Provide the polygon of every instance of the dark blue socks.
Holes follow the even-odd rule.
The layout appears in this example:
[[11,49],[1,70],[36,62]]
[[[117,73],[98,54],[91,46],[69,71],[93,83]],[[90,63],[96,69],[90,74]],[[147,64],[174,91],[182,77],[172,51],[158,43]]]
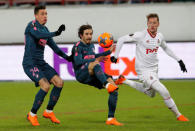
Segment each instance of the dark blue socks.
[[48,92],[46,92],[41,89],[40,89],[38,93],[36,94],[33,106],[31,110],[32,113],[36,114],[38,109],[39,109],[47,93]]
[[118,96],[118,92],[116,91],[115,91],[111,93],[110,94],[108,102],[109,111],[108,114],[108,118],[113,117],[114,117],[115,112],[117,103]]
[[60,96],[60,95],[62,88],[57,88],[59,87],[54,86],[52,90],[50,95],[50,99],[47,107],[48,110],[53,110],[53,109],[57,102]]
[[105,85],[107,83],[107,79],[103,71],[102,70],[101,66],[98,64],[94,67],[93,71],[94,69],[94,73],[97,78],[102,84],[103,85]]

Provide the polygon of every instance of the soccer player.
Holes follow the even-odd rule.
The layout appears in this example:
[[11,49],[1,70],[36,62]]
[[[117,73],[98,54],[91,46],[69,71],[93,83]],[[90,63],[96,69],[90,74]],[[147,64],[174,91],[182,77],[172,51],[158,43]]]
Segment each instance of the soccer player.
[[114,116],[117,103],[118,93],[118,88],[115,84],[111,76],[108,75],[104,73],[100,65],[100,62],[103,62],[106,58],[105,56],[109,55],[114,50],[115,46],[113,46],[107,51],[102,53],[96,54],[95,53],[95,48],[93,43],[91,43],[93,33],[92,26],[90,25],[81,25],[78,31],[78,35],[81,40],[74,45],[72,49],[72,53],[73,61],[72,61],[75,74],[77,80],[81,83],[90,85],[95,87],[99,89],[106,88],[109,94],[108,105],[109,109],[108,118],[106,122],[107,125],[113,125],[120,126],[124,124],[119,123]]
[[50,95],[50,99],[46,109],[43,114],[43,117],[50,119],[51,119],[52,122],[57,123],[59,124],[60,122],[55,116],[53,112],[53,109],[57,102],[60,96],[61,91],[63,86],[63,81],[59,76],[55,70],[47,63],[44,60],[44,52],[45,46],[46,44],[50,46],[55,53],[66,59],[70,58],[57,46],[52,37],[59,36],[65,29],[65,25],[61,25],[57,31],[53,32],[49,32],[48,28],[45,25],[47,21],[47,14],[46,7],[44,6],[36,6],[34,10],[35,20],[29,22],[26,28],[25,33],[25,50],[23,60],[23,67],[24,71],[29,78],[33,81],[35,82],[36,87],[40,85],[40,89],[36,95],[35,98],[33,106],[30,112],[28,113],[27,118],[33,126],[38,126],[40,125],[37,119],[37,112],[39,109],[44,99],[50,88],[50,84],[53,84],[54,86],[52,90]]
[[111,57],[111,61],[115,63],[117,62],[117,59],[119,55],[120,50],[124,42],[128,41],[135,42],[136,42],[136,53],[135,68],[138,75],[138,77],[141,82],[136,82],[131,80],[127,80],[124,76],[121,75],[115,82],[117,84],[121,84],[123,83],[128,85],[146,94],[151,97],[155,97],[155,92],[158,92],[162,97],[163,98],[166,105],[175,115],[178,121],[190,121],[180,113],[174,101],[171,97],[169,92],[165,86],[159,81],[158,74],[158,57],[157,59],[158,48],[160,47],[171,57],[177,61],[178,61],[182,71],[187,72],[185,65],[181,59],[177,57],[167,45],[163,36],[161,33],[157,32],[158,26],[159,28],[159,18],[157,14],[149,14],[147,17],[147,24],[148,28],[145,30],[138,32],[133,33],[135,34],[126,35],[119,38],[117,42],[115,55]]

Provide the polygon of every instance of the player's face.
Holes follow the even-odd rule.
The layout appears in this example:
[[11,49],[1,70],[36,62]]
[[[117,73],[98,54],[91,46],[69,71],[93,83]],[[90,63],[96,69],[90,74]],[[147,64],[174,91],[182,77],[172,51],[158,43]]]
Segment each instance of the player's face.
[[155,16],[154,18],[150,18],[147,23],[148,29],[151,33],[156,33],[159,26],[159,22],[157,18]]
[[89,44],[91,43],[93,33],[92,29],[88,29],[84,30],[83,35],[81,35],[81,39],[84,43]]
[[41,9],[41,11],[40,9],[36,15],[35,13],[35,17],[38,22],[43,25],[45,25],[47,21],[47,13],[46,9]]

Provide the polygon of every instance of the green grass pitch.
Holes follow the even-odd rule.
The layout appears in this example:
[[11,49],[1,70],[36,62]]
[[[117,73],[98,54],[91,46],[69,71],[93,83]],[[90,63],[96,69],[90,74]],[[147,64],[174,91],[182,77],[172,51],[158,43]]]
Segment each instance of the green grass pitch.
[[32,127],[26,118],[27,113],[30,111],[35,95],[40,88],[35,88],[33,82],[0,82],[0,130],[5,131],[15,131],[42,130],[40,131],[51,130],[84,131],[88,130],[99,131],[103,130],[108,131],[156,131],[160,130],[165,131],[195,131],[195,80],[163,80],[162,82],[169,90],[172,97],[175,101],[181,113],[182,113],[191,120],[188,122],[178,122],[171,111],[167,109],[158,93],[155,98],[151,98],[136,90],[124,85],[120,86],[119,93],[117,110],[116,111],[116,119],[124,124],[124,126],[120,127],[104,125],[107,117],[107,112],[108,108],[107,106],[108,94],[106,90],[99,90],[93,87],[87,86],[74,81],[65,81],[64,87],[62,91],[61,96],[54,110],[57,116],[61,121],[60,125],[53,124],[49,120],[42,117],[42,114],[48,102],[49,95],[47,95],[41,108],[38,113],[38,118],[40,125],[39,127]]

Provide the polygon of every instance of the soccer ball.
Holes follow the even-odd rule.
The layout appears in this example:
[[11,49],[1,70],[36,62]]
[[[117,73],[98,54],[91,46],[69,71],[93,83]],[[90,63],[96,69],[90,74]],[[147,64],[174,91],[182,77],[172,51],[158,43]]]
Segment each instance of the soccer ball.
[[105,48],[109,48],[113,43],[113,38],[112,34],[105,32],[101,34],[100,34],[98,38],[98,43],[101,47]]

